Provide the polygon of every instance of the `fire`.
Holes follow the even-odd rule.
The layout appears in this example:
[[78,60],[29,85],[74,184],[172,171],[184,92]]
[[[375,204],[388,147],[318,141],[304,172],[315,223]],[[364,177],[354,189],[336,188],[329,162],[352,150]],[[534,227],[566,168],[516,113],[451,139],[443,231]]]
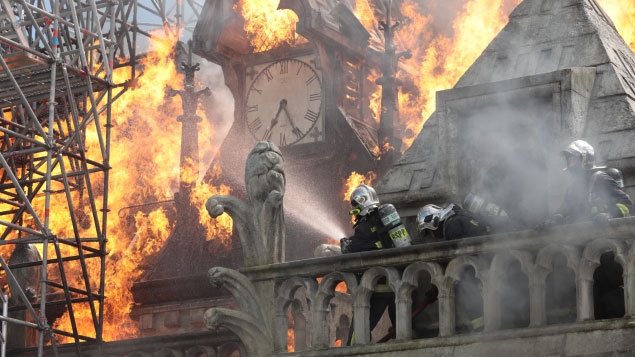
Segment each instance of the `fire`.
[[[408,0],[401,2],[399,9],[393,9],[393,22],[399,20],[401,25],[395,28],[395,42],[398,51],[409,49],[413,55],[411,59],[401,61],[402,66],[396,75],[405,81],[399,93],[400,124],[402,128],[402,151],[406,150],[413,142],[425,121],[436,108],[435,97],[438,90],[452,88],[463,74],[499,32],[507,22],[508,15],[522,0],[469,0],[459,6],[431,4],[424,7],[420,2]],[[245,20],[244,28],[255,52],[262,52],[286,44],[292,46],[305,39],[295,33],[295,25],[298,19],[294,12],[289,10],[277,10],[278,0],[242,0],[233,7],[235,11],[242,14]],[[635,51],[635,11],[631,0],[597,0],[612,19],[623,38]],[[356,1],[354,13],[371,34],[376,34],[378,20],[384,20],[379,9],[374,8],[371,1]],[[379,121],[381,108],[381,86],[377,86],[376,92],[371,94],[369,108],[374,114],[375,119]],[[370,84],[382,75],[375,72],[368,75]],[[376,154],[380,154],[380,148],[375,148]]]
[[[245,30],[254,52],[263,52],[279,46],[283,44],[293,45],[308,41],[300,36],[295,33],[295,26],[298,21],[298,18],[294,11],[283,9],[278,11],[278,6],[279,0],[242,0],[234,5],[234,11],[241,14],[245,20],[244,30]],[[274,23],[276,26],[269,26]]]
[[355,188],[362,184],[371,185],[373,180],[376,178],[376,174],[372,170],[365,174],[360,174],[354,171],[353,171],[349,177],[348,177],[344,186],[345,190],[343,200],[347,202],[350,200],[350,196]]
[[295,343],[295,334],[294,327],[295,329],[295,324],[293,316],[291,309],[289,309],[288,314],[288,321],[287,342],[287,351],[289,352],[293,352],[296,350],[294,349]]
[[609,16],[612,20],[620,34],[633,51],[635,51],[635,7],[632,0],[596,0],[602,8]]
[[[169,217],[173,209],[155,202],[169,202],[174,192],[179,190],[179,154],[178,149],[181,138],[181,124],[175,119],[183,113],[180,96],[169,99],[164,95],[166,88],[183,89],[183,75],[177,72],[174,56],[177,38],[164,37],[162,31],[154,34],[148,55],[141,64],[143,73],[135,84],[113,103],[113,115],[112,144],[110,164],[114,169],[110,173],[109,208],[118,214],[110,214],[108,222],[108,256],[106,260],[106,271],[103,340],[108,341],[133,338],[139,335],[138,324],[129,317],[134,303],[131,288],[144,272],[143,267],[147,260],[158,253],[171,233],[173,222]],[[204,209],[204,202],[211,194],[229,194],[231,190],[227,186],[213,187],[206,185],[198,185],[192,190],[191,201],[200,208],[200,220],[208,229],[208,235],[219,239],[228,246],[232,223],[227,214],[212,222]],[[209,161],[219,150],[207,141],[213,135],[214,129],[202,112],[198,114],[204,118],[198,125],[201,162]],[[88,306],[73,307],[80,334],[91,335],[85,331],[94,331]],[[55,321],[55,328],[71,332],[69,316],[65,315]],[[90,150],[97,150],[98,141],[95,133],[87,133],[87,145]],[[128,79],[130,74],[119,71],[114,73],[114,82],[121,83]],[[182,178],[194,182],[198,180],[198,172],[185,172]],[[91,276],[98,277],[99,266],[89,266]],[[147,209],[134,211],[128,207],[148,204]],[[60,229],[69,225],[54,222],[51,226]],[[55,216],[56,220],[68,222],[68,218]]]
[[[148,56],[142,64],[144,73],[135,84],[113,103],[113,119],[109,200],[110,212],[118,212],[134,205],[169,200],[179,187],[179,155],[174,149],[180,138],[180,124],[174,119],[182,113],[180,98],[166,99],[163,92],[166,87],[183,88],[182,76],[177,71],[172,55],[177,38],[165,38],[163,33],[156,33]],[[454,13],[448,15],[453,30],[443,32],[432,14],[425,14],[418,2],[404,1],[399,10],[403,18],[395,33],[398,50],[411,49],[413,58],[403,61],[403,68],[397,75],[405,80],[399,96],[401,125],[405,128],[402,150],[408,148],[435,107],[435,95],[438,90],[451,88],[505,24],[509,13],[521,0],[468,0]],[[103,338],[107,341],[131,338],[139,335],[138,324],[129,317],[133,304],[132,283],[140,278],[144,261],[159,251],[173,228],[168,212],[161,206],[135,212],[133,216],[113,214],[109,215],[108,246]],[[242,13],[245,19],[245,29],[256,52],[266,51],[281,44],[293,45],[306,40],[295,33],[296,14],[289,10],[277,10],[278,0],[244,0],[235,5],[235,11]],[[190,198],[201,208],[200,220],[211,234],[227,244],[232,222],[228,214],[211,221],[202,207],[206,198],[213,194],[230,194],[231,188],[224,186],[216,187],[197,185]],[[635,51],[635,8],[630,0],[598,0],[630,47]],[[214,129],[205,117],[198,127],[202,162],[212,157],[218,149],[207,142]],[[375,173],[359,174],[354,171],[345,183],[344,201],[348,200],[353,189],[362,183],[371,184],[375,177]],[[56,235],[63,237],[74,236],[68,225],[69,216],[51,212],[51,226]],[[89,335],[93,329],[89,308],[73,307],[80,334]],[[356,9],[363,24],[373,33],[376,26],[374,10],[361,1]],[[88,150],[98,150],[97,134],[88,130],[86,139]],[[73,191],[73,202],[79,212],[87,202],[87,198]],[[55,328],[70,331],[69,316],[65,316],[55,321]],[[130,77],[130,73],[115,71],[114,83],[122,83]],[[379,94],[370,103],[377,119],[380,111]],[[96,263],[88,262],[91,276],[97,277],[99,269]],[[67,207],[66,199],[60,195],[53,204]],[[294,333],[289,328],[289,351],[293,351]],[[79,271],[76,261],[67,263],[65,269]],[[347,288],[340,283],[335,290],[345,292]],[[186,173],[195,180],[199,177],[196,172]],[[56,256],[52,247],[48,253],[51,260]],[[81,229],[88,230],[92,224],[89,220]],[[44,207],[39,200],[33,206]],[[54,270],[48,274],[60,274]]]
[[402,151],[411,145],[426,119],[432,114],[436,106],[435,99],[436,91],[453,87],[458,80],[507,22],[507,15],[521,0],[469,0],[452,15],[452,35],[435,29],[433,16],[421,13],[418,4],[410,2],[404,2],[399,11],[407,18],[396,32],[396,42],[401,47],[412,51],[413,57],[405,62],[404,68],[409,72],[399,71],[398,76],[405,77],[405,83],[412,81],[413,88],[401,87],[399,98],[400,118],[405,129],[402,141]]
[[[221,215],[214,219],[211,219],[206,213],[202,212],[199,216],[199,222],[208,232],[207,240],[216,239],[220,239],[223,246],[228,247],[231,245],[231,241],[233,222],[231,218],[228,214]],[[218,187],[207,185],[197,185],[191,195],[191,201],[196,203],[201,207],[203,207],[206,200],[213,195],[229,195],[231,192],[231,187],[222,184]],[[213,169],[215,174],[220,175],[220,168],[216,166]]]

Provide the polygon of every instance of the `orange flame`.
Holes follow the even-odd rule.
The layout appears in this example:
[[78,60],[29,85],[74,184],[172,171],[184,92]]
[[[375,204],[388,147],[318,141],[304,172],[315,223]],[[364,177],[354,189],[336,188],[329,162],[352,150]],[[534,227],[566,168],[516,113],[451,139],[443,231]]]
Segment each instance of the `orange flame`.
[[[112,145],[110,163],[115,169],[110,172],[109,205],[112,211],[130,213],[109,216],[108,246],[109,252],[106,262],[106,277],[103,337],[105,341],[134,338],[139,335],[139,325],[129,317],[134,303],[131,289],[134,282],[140,279],[148,259],[158,253],[171,233],[173,219],[168,218],[174,208],[152,203],[168,201],[178,189],[180,179],[197,183],[199,172],[180,172],[178,145],[181,139],[181,124],[175,119],[183,113],[180,97],[167,98],[164,93],[166,88],[183,89],[183,75],[178,73],[173,56],[177,38],[167,38],[161,31],[153,34],[150,51],[142,64],[143,72],[134,87],[130,87],[112,106],[113,114]],[[228,215],[212,222],[204,209],[204,202],[211,194],[229,194],[231,188],[224,186],[197,185],[192,191],[191,202],[200,208],[200,221],[208,230],[208,236],[221,240],[224,245],[228,245],[232,222]],[[201,162],[211,159],[217,152],[219,148],[209,144],[208,138],[213,137],[214,129],[203,113],[198,114],[204,118],[198,125]],[[89,307],[73,307],[80,334],[89,335],[93,328]],[[70,332],[69,315],[55,320],[55,327]],[[67,227],[68,217],[56,217],[52,226],[60,230]],[[87,133],[87,145],[90,150],[96,150],[97,140],[95,133]],[[131,74],[117,70],[114,74],[114,82],[124,82]],[[148,209],[135,211],[126,208],[149,203]],[[90,266],[90,275],[98,277],[99,266]]]
[[[144,72],[135,88],[131,88],[113,104],[113,137],[110,163],[115,169],[110,172],[110,207],[113,212],[141,203],[149,203],[169,199],[178,188],[179,176],[179,155],[173,149],[180,138],[180,127],[175,118],[182,113],[179,96],[167,101],[163,94],[164,87],[182,88],[183,84],[172,57],[176,38],[164,38],[162,33],[156,33],[150,54],[142,63]],[[455,14],[451,14],[452,35],[432,28],[433,16],[424,14],[415,1],[404,1],[399,10],[406,18],[395,33],[399,50],[411,49],[414,57],[404,62],[399,77],[406,77],[411,86],[402,88],[399,95],[401,117],[406,134],[403,138],[403,150],[408,148],[435,107],[435,95],[438,90],[451,88],[505,24],[507,16],[521,0],[468,0]],[[109,220],[105,312],[103,336],[106,341],[138,337],[138,325],[128,316],[133,305],[132,283],[141,276],[144,261],[160,250],[171,231],[169,212],[159,207],[151,210],[135,212],[131,225],[117,215],[110,215]],[[266,1],[242,0],[233,8],[244,15],[245,29],[256,52],[265,51],[283,44],[293,45],[306,40],[294,33],[297,16],[291,10],[277,10],[277,0]],[[635,51],[635,8],[630,0],[598,0],[630,47]],[[231,232],[231,218],[225,214],[211,223],[202,207],[205,199],[212,194],[228,194],[231,188],[198,185],[192,194],[192,200],[201,207],[200,221],[225,244]],[[364,175],[353,172],[346,182],[343,200],[348,200],[353,189],[362,183],[370,184],[376,175],[371,172]],[[72,236],[67,215],[51,214],[51,228],[59,237]],[[74,309],[81,335],[91,335],[93,328],[87,308]],[[376,26],[373,10],[360,1],[357,8],[361,22],[373,33]],[[211,137],[214,129],[205,118],[199,125],[200,140]],[[88,150],[97,150],[98,139],[95,132],[87,131]],[[201,157],[212,157],[218,149],[204,142]],[[70,331],[67,315],[55,321],[55,328]],[[121,83],[131,76],[119,70],[114,75],[114,82]],[[379,119],[380,107],[377,93],[370,106]],[[99,266],[89,264],[90,276],[98,276]],[[86,203],[86,199],[73,192],[75,202]],[[293,331],[290,327],[289,351],[293,351]],[[69,261],[67,270],[79,269],[76,263]],[[195,171],[188,176],[193,180],[199,178]],[[67,204],[60,198],[56,203],[63,207]],[[55,252],[50,250],[49,255],[53,260]],[[91,223],[81,229],[90,229]],[[60,273],[52,270],[51,275]]]
[[376,174],[372,170],[365,174],[360,174],[354,171],[353,171],[347,179],[345,185],[344,184],[345,190],[343,200],[346,201],[350,201],[350,196],[355,188],[362,184],[371,185],[373,180],[376,178]]
[[635,50],[635,7],[632,0],[597,0],[600,6],[602,7],[612,20],[615,25],[618,32],[634,52]]
[[245,30],[254,52],[263,52],[285,44],[292,46],[299,43],[308,41],[295,33],[295,26],[299,19],[294,11],[285,9],[278,10],[278,6],[279,0],[242,0],[235,4],[233,10],[243,16],[245,20],[244,30]]
[[288,321],[287,342],[287,351],[290,352],[294,352],[295,340],[295,332],[294,330],[295,324],[293,316],[291,309],[289,309],[288,314]]

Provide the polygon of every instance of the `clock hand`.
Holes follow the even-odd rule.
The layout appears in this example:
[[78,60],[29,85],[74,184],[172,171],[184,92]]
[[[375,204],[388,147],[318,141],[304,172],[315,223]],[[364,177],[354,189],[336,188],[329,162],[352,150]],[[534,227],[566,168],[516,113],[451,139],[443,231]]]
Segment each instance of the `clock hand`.
[[302,134],[299,128],[295,126],[294,122],[293,122],[292,118],[287,109],[287,102],[284,98],[281,102],[281,105],[292,128],[292,132],[297,136],[301,138]]
[[286,101],[284,98],[280,103],[279,108],[274,118],[272,119],[270,129],[268,130],[271,130],[278,122],[278,118],[284,107],[285,109],[286,107]]

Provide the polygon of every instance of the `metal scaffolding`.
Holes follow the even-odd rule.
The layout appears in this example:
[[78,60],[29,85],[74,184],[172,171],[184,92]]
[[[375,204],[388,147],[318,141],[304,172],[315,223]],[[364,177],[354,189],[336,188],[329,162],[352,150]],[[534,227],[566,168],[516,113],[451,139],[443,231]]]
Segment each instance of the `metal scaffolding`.
[[[37,347],[39,357],[47,348],[57,355],[56,335],[72,339],[79,356],[83,342],[101,343],[104,311],[107,241],[108,191],[111,115],[111,104],[126,92],[127,87],[137,76],[138,41],[151,36],[150,29],[158,28],[174,32],[188,31],[196,20],[202,6],[192,1],[185,2],[105,0],[0,0],[0,176],[0,264],[11,294],[8,313],[0,317],[3,324],[7,324],[8,337],[2,340],[2,357],[14,330],[18,332],[19,347]],[[49,326],[50,316],[68,315],[68,329]],[[78,326],[75,311],[90,310],[91,324]],[[113,83],[113,72],[127,66],[128,79],[122,83]]]

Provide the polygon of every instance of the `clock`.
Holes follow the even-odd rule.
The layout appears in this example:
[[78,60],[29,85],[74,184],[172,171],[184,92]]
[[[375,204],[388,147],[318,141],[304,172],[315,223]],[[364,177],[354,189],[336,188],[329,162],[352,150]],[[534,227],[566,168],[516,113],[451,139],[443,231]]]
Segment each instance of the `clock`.
[[320,76],[315,68],[306,61],[299,58],[289,58],[279,60],[256,67],[256,74],[247,91],[245,108],[247,129],[256,141],[264,140],[270,141],[281,147],[307,142],[315,141],[323,135],[322,106],[322,85]]

